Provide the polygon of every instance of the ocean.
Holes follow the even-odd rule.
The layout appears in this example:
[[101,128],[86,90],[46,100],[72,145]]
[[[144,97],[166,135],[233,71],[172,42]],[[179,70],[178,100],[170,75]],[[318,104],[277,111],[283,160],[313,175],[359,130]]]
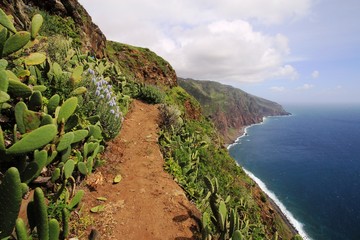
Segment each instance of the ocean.
[[274,200],[305,239],[322,240],[355,240],[360,239],[360,105],[307,105],[299,106],[292,105],[284,107],[293,115],[282,117],[273,117],[265,118],[263,123],[246,128],[246,134],[237,140],[237,142],[229,147],[230,154],[266,192]]

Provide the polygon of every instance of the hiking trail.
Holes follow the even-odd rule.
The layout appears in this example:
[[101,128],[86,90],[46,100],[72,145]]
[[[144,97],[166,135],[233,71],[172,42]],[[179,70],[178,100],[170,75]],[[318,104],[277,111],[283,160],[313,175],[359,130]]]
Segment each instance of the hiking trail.
[[[159,118],[159,111],[156,105],[150,105],[134,99],[130,110],[125,119],[120,133],[117,138],[110,142],[104,154],[105,164],[97,169],[86,181],[93,191],[87,191],[83,201],[85,207],[82,211],[89,211],[92,207],[102,204],[106,207],[103,211],[96,213],[91,213],[94,219],[94,228],[99,232],[101,239],[118,239],[179,240],[194,239],[194,231],[198,230],[197,221],[201,215],[194,205],[187,199],[183,190],[163,168],[164,160],[158,144]],[[113,184],[113,180],[119,173],[123,178],[118,184]],[[99,197],[106,198],[106,201],[97,200]]]

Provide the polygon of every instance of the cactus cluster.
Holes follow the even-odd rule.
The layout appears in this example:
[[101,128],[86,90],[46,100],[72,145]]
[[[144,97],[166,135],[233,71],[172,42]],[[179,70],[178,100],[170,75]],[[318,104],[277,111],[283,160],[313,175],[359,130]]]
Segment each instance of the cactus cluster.
[[207,202],[208,200],[211,210],[211,214],[206,211],[203,213],[202,222],[202,239],[211,239],[212,234],[210,222],[215,226],[216,232],[219,236],[219,239],[230,239],[237,240],[243,239],[243,229],[241,229],[241,222],[236,208],[232,208],[228,209],[226,205],[229,201],[231,197],[228,197],[224,200],[218,192],[219,188],[217,177],[212,180],[208,177],[204,177],[204,181],[208,189],[208,193],[206,198],[202,201]]
[[[86,100],[92,78],[105,80],[101,74],[112,75],[119,72],[115,66],[106,61],[93,58],[90,54],[83,54],[78,50],[70,48],[66,49],[66,56],[62,65],[49,58],[45,52],[35,52],[33,46],[39,49],[46,49],[46,43],[39,34],[43,21],[42,15],[36,14],[32,17],[29,31],[16,31],[11,18],[0,8],[0,115],[2,122],[0,129],[0,176],[4,176],[0,180],[0,239],[10,236],[15,227],[18,239],[29,239],[28,233],[32,234],[35,228],[39,239],[53,239],[66,238],[69,233],[68,221],[71,213],[79,204],[84,194],[82,190],[75,192],[77,180],[90,174],[99,163],[101,154],[104,150],[104,137],[109,138],[113,137],[118,133],[122,119],[117,97],[111,87],[109,78],[103,85],[107,89],[110,96],[107,103],[111,105],[107,113],[101,112],[84,111],[83,106],[92,107],[100,104]],[[66,206],[61,211],[63,217],[55,219],[49,215],[44,194],[40,188],[35,188],[34,201],[28,207],[30,230],[25,226],[23,219],[17,219],[23,194],[30,188],[34,188],[34,181],[47,178],[49,182],[42,182],[43,187],[49,187],[46,192],[52,192],[50,202],[57,202],[61,206]],[[38,44],[45,44],[41,48]]]
[[191,133],[184,128],[180,129],[171,128],[170,132],[162,132],[159,140],[161,145],[163,149],[162,151],[164,155],[168,160],[166,163],[165,169],[175,176],[179,184],[184,187],[187,192],[192,198],[196,199],[203,194],[203,188],[195,184],[198,180],[199,176],[200,158],[200,152],[205,150],[207,147],[206,143],[199,134],[195,132]]

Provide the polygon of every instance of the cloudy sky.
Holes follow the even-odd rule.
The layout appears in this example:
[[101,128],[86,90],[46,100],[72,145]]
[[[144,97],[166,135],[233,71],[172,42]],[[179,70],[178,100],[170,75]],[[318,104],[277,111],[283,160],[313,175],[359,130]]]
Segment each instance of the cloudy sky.
[[283,104],[297,102],[340,102],[360,102],[360,2],[356,0],[256,0],[129,0],[106,0],[102,1],[88,0],[79,0],[102,30],[109,39],[133,45],[149,48],[170,62],[180,77],[217,81],[240,88],[248,92]]

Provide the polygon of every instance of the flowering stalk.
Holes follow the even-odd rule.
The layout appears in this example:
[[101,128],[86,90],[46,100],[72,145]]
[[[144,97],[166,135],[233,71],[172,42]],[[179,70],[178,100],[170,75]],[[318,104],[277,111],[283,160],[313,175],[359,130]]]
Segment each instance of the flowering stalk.
[[86,86],[88,90],[84,99],[84,103],[85,105],[91,101],[92,101],[96,104],[93,104],[92,109],[88,109],[92,115],[98,115],[100,118],[100,123],[102,126],[104,132],[108,138],[114,138],[118,133],[120,129],[123,118],[116,96],[112,89],[112,86],[101,76],[97,76],[95,72],[91,69],[89,69],[86,75],[87,83],[88,85]]

